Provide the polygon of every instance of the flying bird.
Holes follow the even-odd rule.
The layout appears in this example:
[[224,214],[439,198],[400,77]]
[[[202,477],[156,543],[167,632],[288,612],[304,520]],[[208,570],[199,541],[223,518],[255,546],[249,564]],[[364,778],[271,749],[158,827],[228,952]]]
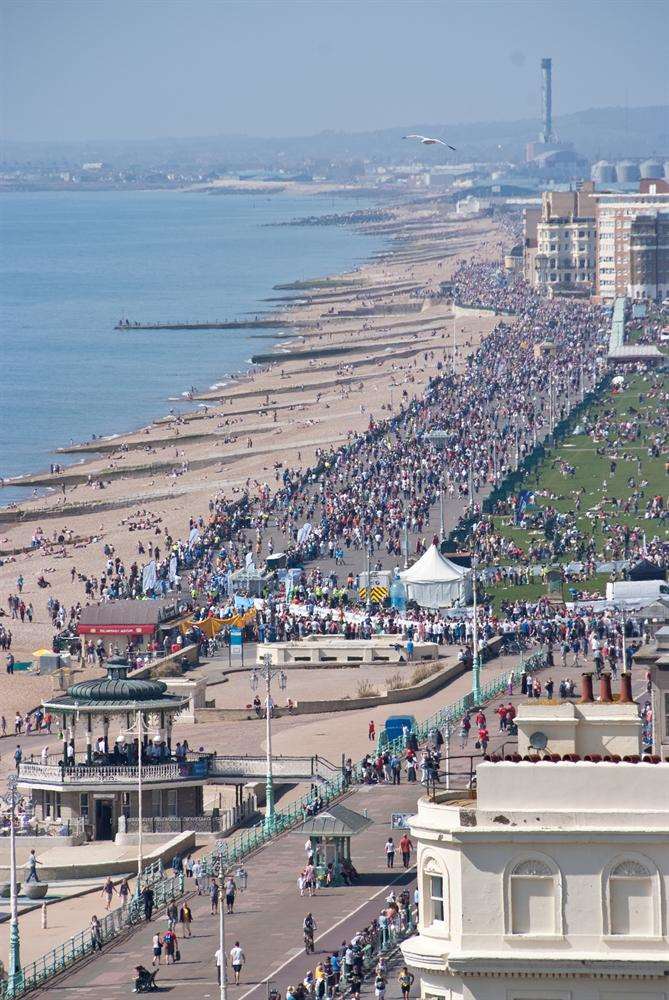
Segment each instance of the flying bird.
[[429,137],[416,134],[410,134],[402,137],[404,139],[414,139],[420,141],[421,144],[427,145],[440,144],[456,152],[456,148],[439,138]]

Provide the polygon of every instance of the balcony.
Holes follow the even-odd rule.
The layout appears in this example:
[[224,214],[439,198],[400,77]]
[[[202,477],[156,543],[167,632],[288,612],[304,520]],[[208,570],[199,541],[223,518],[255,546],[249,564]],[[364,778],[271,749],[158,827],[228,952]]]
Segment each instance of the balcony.
[[[137,765],[94,763],[83,763],[66,766],[56,763],[27,762],[19,764],[18,776],[20,785],[60,790],[68,788],[99,790],[105,787],[120,790],[136,789],[140,770]],[[205,779],[209,771],[208,757],[196,760],[171,761],[142,765],[142,781],[145,786],[172,784]]]

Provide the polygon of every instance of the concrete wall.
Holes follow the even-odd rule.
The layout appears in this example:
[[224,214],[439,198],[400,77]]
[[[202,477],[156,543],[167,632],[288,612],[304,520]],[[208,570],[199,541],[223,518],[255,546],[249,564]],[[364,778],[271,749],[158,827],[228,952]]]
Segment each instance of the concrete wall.
[[[284,715],[315,714],[329,712],[368,709],[404,703],[429,697],[437,691],[446,686],[467,670],[466,666],[457,663],[442,670],[419,684],[395,690],[371,698],[343,698],[337,701],[329,700],[299,701],[290,713],[286,708],[277,707],[274,714],[279,717]],[[204,722],[218,718],[222,719],[241,720],[255,718],[254,712],[244,709],[213,708],[198,709],[198,720]]]
[[[136,860],[127,857],[119,860],[96,860],[86,861],[86,847],[72,848],[73,857],[71,863],[54,866],[43,865],[38,868],[40,881],[60,881],[99,877],[122,875],[131,873],[136,870]],[[164,864],[169,865],[176,853],[186,854],[195,849],[195,836],[191,831],[173,836],[166,840],[162,834],[162,843],[158,843],[151,851],[143,853],[146,866],[162,858]],[[0,882],[9,880],[9,864],[0,866]],[[23,869],[19,869],[18,880],[23,881],[27,872]],[[110,853],[114,848],[110,841]]]

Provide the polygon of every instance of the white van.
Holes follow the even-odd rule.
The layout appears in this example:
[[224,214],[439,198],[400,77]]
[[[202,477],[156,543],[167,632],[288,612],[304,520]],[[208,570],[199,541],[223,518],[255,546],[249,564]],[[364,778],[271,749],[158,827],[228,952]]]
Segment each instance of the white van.
[[611,602],[628,604],[637,607],[643,607],[660,598],[669,602],[669,584],[662,580],[648,580],[644,581],[622,581],[606,584],[606,599]]

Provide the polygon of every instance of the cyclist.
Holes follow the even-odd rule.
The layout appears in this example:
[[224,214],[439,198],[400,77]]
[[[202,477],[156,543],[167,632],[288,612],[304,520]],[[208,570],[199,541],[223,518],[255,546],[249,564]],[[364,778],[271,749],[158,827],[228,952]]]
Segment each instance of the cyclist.
[[316,929],[316,923],[310,911],[303,920],[303,929],[305,952],[308,953],[314,953],[314,933]]

